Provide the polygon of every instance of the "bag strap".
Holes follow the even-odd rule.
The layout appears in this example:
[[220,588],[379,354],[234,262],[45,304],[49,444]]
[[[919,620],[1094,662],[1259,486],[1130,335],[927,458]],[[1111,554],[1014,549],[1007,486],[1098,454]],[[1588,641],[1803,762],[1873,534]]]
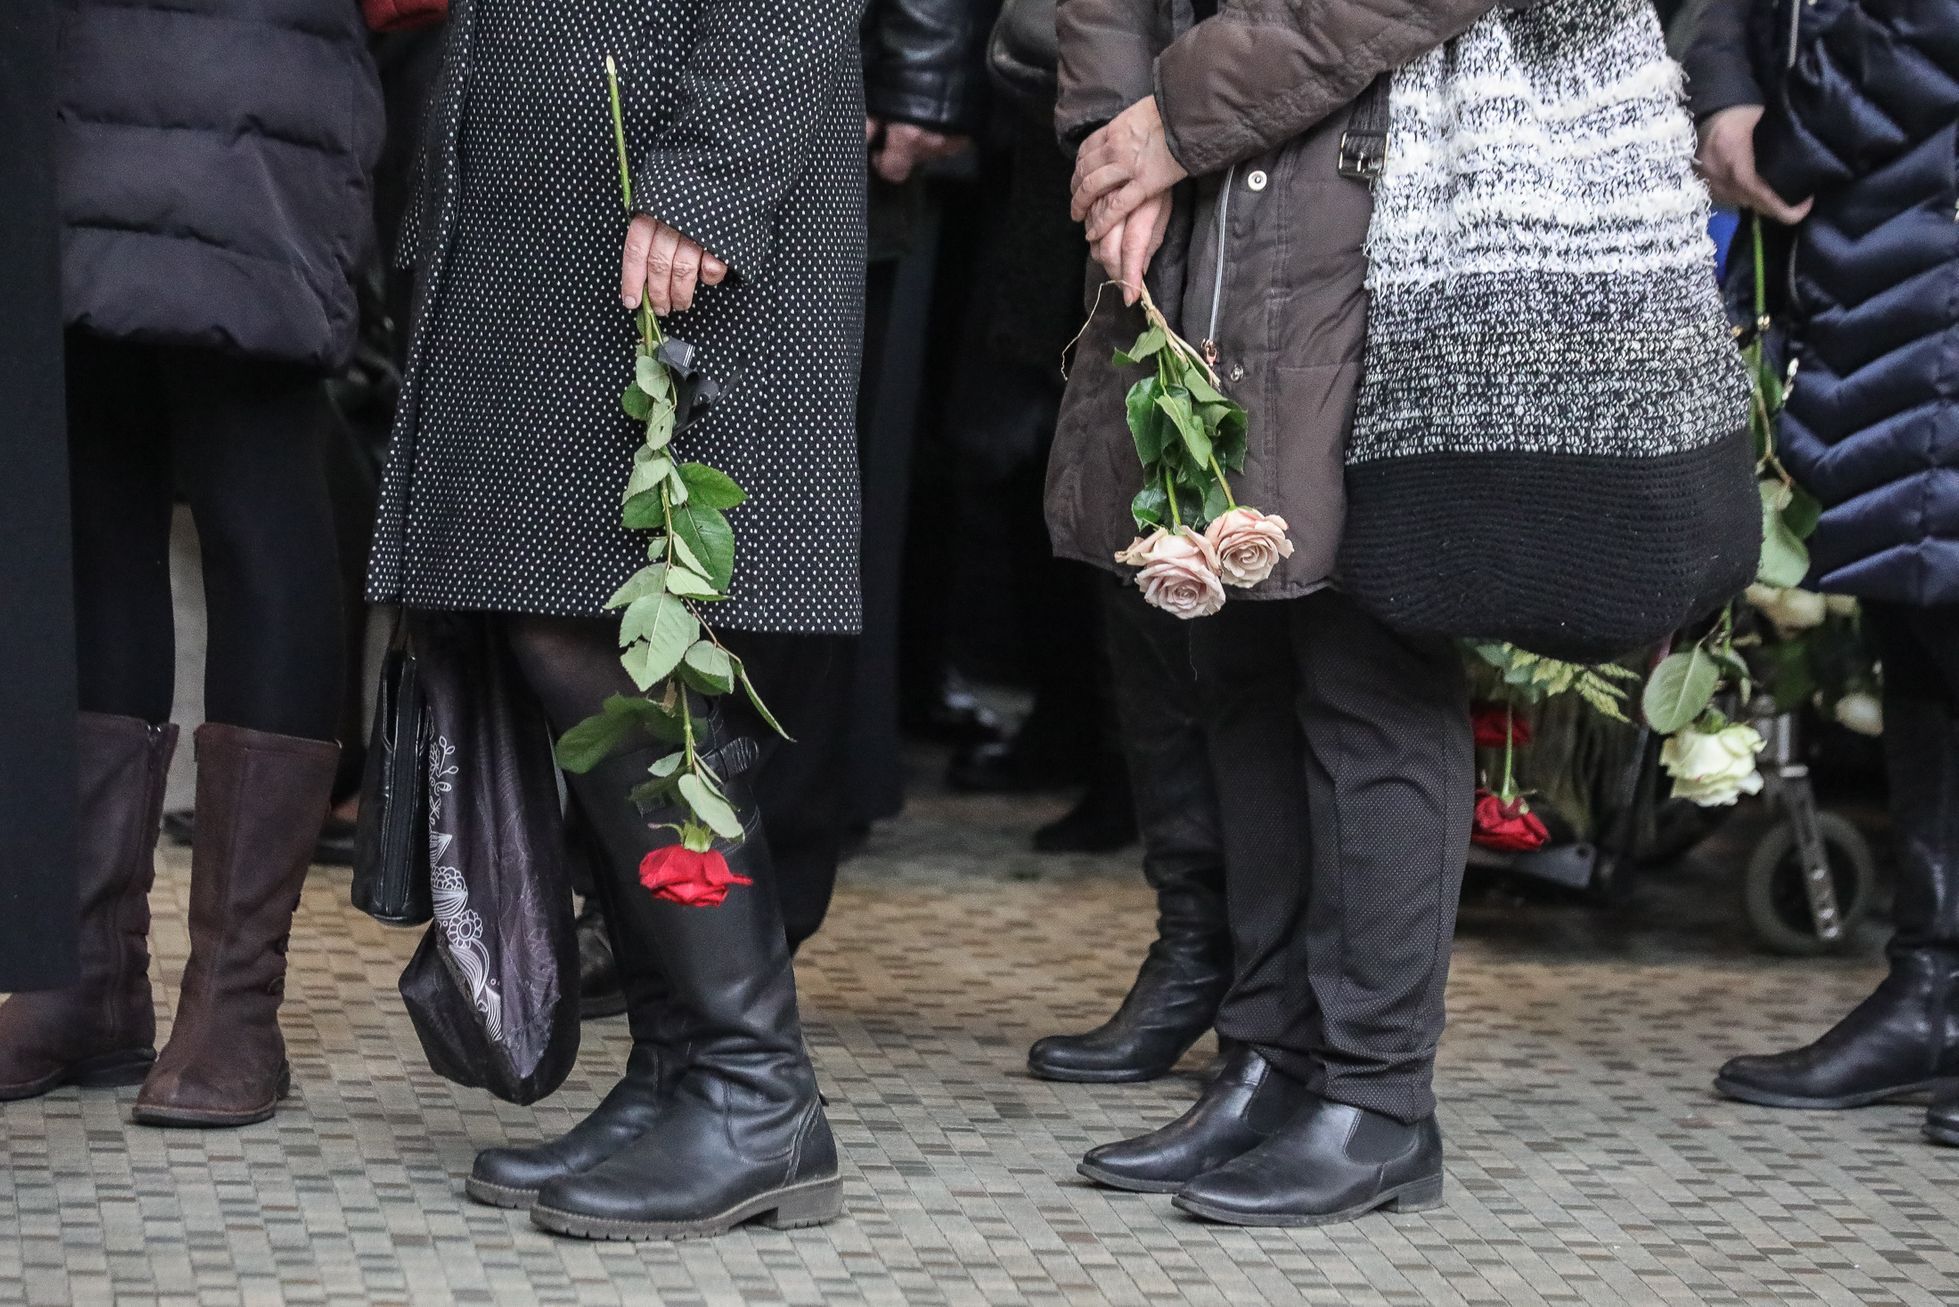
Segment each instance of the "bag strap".
[[1371,184],[1381,175],[1386,160],[1390,115],[1391,73],[1383,73],[1375,79],[1356,101],[1340,144],[1338,166],[1339,175]]

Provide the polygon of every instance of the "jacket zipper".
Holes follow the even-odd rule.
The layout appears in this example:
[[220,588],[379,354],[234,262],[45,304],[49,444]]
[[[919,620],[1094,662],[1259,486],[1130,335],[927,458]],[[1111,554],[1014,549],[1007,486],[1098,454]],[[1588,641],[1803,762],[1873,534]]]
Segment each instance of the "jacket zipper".
[[1201,347],[1207,362],[1214,366],[1218,357],[1217,335],[1220,318],[1222,290],[1225,272],[1226,246],[1231,195],[1235,184],[1236,165],[1228,169],[1217,200],[1217,246],[1214,272],[1213,295],[1206,335]]
[[1801,13],[1808,0],[1790,0],[1790,17],[1788,27],[1788,39],[1785,68],[1793,69],[1798,60],[1800,43]]

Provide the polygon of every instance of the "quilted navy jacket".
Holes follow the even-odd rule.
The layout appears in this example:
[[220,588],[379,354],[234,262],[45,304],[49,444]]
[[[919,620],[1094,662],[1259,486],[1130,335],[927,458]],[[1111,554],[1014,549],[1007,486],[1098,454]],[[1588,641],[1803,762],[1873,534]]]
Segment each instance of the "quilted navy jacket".
[[[1792,472],[1827,505],[1812,546],[1819,588],[1912,605],[1959,604],[1959,2],[1942,0],[1755,0],[1744,27],[1734,24],[1735,10],[1708,20],[1718,36],[1724,16],[1733,35],[1724,67],[1704,43],[1689,62],[1700,112],[1754,99],[1741,89],[1750,70],[1769,109],[1757,134],[1758,165],[1765,180],[1791,202],[1815,196],[1815,209],[1796,235],[1787,284],[1787,314],[1801,368],[1781,425],[1781,454]],[[1735,68],[1737,54],[1753,67]]]
[[67,321],[107,337],[203,347],[239,355],[334,369],[352,352],[357,318],[352,278],[371,238],[370,173],[382,139],[382,101],[357,0],[63,0],[58,32],[57,174],[63,233],[62,275]]

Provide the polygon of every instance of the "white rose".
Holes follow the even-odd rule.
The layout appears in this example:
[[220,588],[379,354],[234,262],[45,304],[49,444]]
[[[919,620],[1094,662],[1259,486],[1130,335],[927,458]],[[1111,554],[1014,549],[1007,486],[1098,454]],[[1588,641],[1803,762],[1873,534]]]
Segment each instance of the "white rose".
[[1853,692],[1842,697],[1836,704],[1835,717],[1842,726],[1856,733],[1873,737],[1883,735],[1884,715],[1882,704],[1876,696],[1866,692]]
[[1766,615],[1782,634],[1791,635],[1822,625],[1827,615],[1826,601],[1820,594],[1799,589],[1779,589],[1758,584],[1749,588],[1746,596],[1752,604]]
[[1859,610],[1859,600],[1853,596],[1845,595],[1830,595],[1825,597],[1825,608],[1830,615],[1841,618],[1855,617]]
[[1742,794],[1758,794],[1765,784],[1757,768],[1757,758],[1767,742],[1751,726],[1735,724],[1710,733],[1690,728],[1666,740],[1661,756],[1661,764],[1674,781],[1674,796],[1702,806],[1725,806],[1734,804]]

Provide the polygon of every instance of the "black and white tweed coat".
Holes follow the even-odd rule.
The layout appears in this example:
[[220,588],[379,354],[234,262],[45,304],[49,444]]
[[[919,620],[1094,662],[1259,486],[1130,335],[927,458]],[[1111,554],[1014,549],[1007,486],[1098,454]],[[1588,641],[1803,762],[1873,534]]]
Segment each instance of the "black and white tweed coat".
[[618,59],[638,208],[678,227],[728,263],[733,274],[666,325],[696,346],[710,374],[739,378],[708,419],[680,438],[680,452],[731,473],[752,497],[732,514],[740,551],[733,595],[715,614],[724,627],[761,631],[852,632],[860,624],[854,414],[864,267],[865,156],[857,0],[455,0],[425,166],[424,204],[409,245],[419,257],[421,290],[371,561],[369,599],[432,608],[591,616],[645,557],[643,539],[618,526],[620,495],[640,433],[618,406],[631,374],[634,328],[617,295],[624,221],[603,71],[604,55]]

